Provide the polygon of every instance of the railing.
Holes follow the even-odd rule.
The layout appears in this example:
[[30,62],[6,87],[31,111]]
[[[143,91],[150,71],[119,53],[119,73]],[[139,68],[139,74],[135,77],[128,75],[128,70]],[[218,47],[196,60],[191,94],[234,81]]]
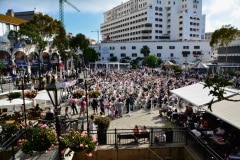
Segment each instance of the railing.
[[[185,128],[174,128],[170,131],[165,128],[150,128],[147,136],[141,136],[133,134],[132,129],[113,129],[109,130],[105,133],[100,133],[96,131],[92,133],[98,136],[99,147],[106,145],[110,147],[118,149],[119,148],[129,146],[146,147],[144,148],[164,146],[169,147],[168,144],[172,146],[187,146],[194,150],[200,158],[204,160],[211,159],[219,160],[224,159],[219,155],[201,139],[193,135],[191,131]],[[5,160],[14,159],[16,154],[19,150],[17,146],[17,141],[27,135],[28,130],[23,130],[14,135],[3,144],[0,148],[0,159]],[[57,157],[52,155],[48,159],[53,159]],[[74,126],[76,125],[76,121],[72,121]],[[58,152],[56,151],[51,154],[55,154]],[[162,159],[159,156],[158,159]],[[164,140],[164,136],[166,136],[165,138]]]

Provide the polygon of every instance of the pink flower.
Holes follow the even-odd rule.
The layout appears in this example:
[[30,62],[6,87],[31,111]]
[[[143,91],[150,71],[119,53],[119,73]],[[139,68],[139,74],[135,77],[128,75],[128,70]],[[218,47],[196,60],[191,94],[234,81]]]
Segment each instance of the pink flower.
[[87,158],[88,157],[92,157],[93,156],[92,153],[86,153]]

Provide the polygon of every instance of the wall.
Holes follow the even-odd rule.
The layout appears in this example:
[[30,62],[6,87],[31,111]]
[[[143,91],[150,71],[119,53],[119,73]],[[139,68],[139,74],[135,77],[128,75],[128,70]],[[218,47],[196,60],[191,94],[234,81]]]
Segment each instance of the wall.
[[80,153],[74,154],[73,159],[71,160],[159,160],[164,159],[164,160],[168,157],[172,159],[173,160],[194,160],[189,151],[184,148],[186,147],[164,147],[160,146],[157,148],[144,148],[128,149],[130,148],[115,150],[116,149],[99,150],[98,149],[96,153],[94,153],[93,157],[86,157],[85,158],[84,153]]

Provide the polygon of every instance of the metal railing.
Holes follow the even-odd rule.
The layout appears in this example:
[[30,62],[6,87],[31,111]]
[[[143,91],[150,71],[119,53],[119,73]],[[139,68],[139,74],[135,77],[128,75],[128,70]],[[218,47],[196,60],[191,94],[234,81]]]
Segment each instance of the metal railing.
[[[205,160],[211,159],[220,160],[224,158],[217,153],[210,147],[201,139],[196,137],[189,129],[185,128],[173,128],[170,130],[166,128],[149,128],[148,134],[143,136],[134,135],[132,129],[114,129],[108,130],[104,133],[100,133],[96,131],[93,131],[92,134],[94,134],[98,137],[99,147],[106,145],[117,149],[123,147],[130,146],[144,147],[146,148],[164,146],[169,147],[168,144],[171,144],[171,146],[187,146],[194,150],[197,154],[200,159]],[[24,138],[27,134],[29,130],[23,130],[15,134],[2,145],[0,147],[0,160],[14,159],[16,154],[19,150],[17,143],[19,139]],[[75,125],[76,121],[73,121],[74,126]],[[48,159],[53,159],[52,156]],[[144,133],[139,133],[142,134]]]

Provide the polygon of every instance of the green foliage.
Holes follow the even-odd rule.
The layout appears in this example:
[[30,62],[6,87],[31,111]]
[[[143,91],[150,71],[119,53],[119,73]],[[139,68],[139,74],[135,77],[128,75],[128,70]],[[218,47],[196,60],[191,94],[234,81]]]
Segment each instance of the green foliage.
[[20,129],[18,125],[16,124],[7,124],[3,125],[3,133],[5,136],[10,138],[11,136],[17,133]]
[[93,91],[89,91],[88,94],[89,94],[91,98],[97,98],[102,94],[98,91],[94,90]]
[[73,92],[72,95],[73,98],[81,98],[84,94],[85,96],[85,91],[78,90],[78,91]]
[[141,48],[140,53],[144,55],[144,57],[145,59],[148,55],[149,57],[150,52],[150,48],[146,45],[145,45]]
[[97,126],[97,130],[100,131],[105,131],[109,128],[110,122],[111,121],[109,117],[96,117],[94,121],[94,122]]
[[18,142],[18,144],[20,148],[25,154],[30,154],[30,156],[33,152],[34,151],[45,151],[57,144],[58,141],[56,132],[54,129],[48,128],[49,127],[45,124],[39,124],[39,126],[31,128],[30,129],[28,136],[26,139],[20,139]]
[[90,62],[94,62],[98,60],[98,55],[94,49],[92,48],[87,47],[85,50],[84,48],[83,55],[85,63],[86,64],[88,64]]
[[19,92],[11,92],[6,96],[10,99],[13,99],[21,97],[21,93]]
[[151,55],[147,56],[145,60],[145,64],[152,68],[155,67],[156,67],[158,60],[156,56],[154,55]]
[[115,56],[112,57],[111,56],[109,61],[112,62],[117,62],[118,60],[119,59]]
[[[205,78],[204,83],[205,81],[204,88],[206,88],[206,87],[210,89],[209,95],[211,95],[217,98],[218,101],[225,100],[235,102],[239,102],[240,100],[234,100],[230,98],[226,97],[224,97],[225,92],[225,88],[228,86],[230,86],[234,85],[233,82],[230,81],[226,79],[222,78],[222,76],[220,75],[214,75],[213,77],[209,77],[209,76]],[[211,107],[214,102],[214,99],[213,99],[208,103],[208,107],[211,111]]]
[[92,136],[88,136],[86,132],[84,131],[82,132],[71,130],[70,129],[69,133],[62,135],[62,137],[60,137],[60,143],[65,147],[63,148],[68,148],[68,147],[73,150],[73,149],[81,151],[85,151],[88,155],[89,154],[96,150],[97,142],[96,137]]
[[216,45],[223,47],[227,47],[231,42],[232,41],[237,38],[240,34],[240,33],[237,28],[232,27],[231,25],[224,25],[226,26],[222,26],[221,28],[214,31],[211,38],[210,45],[212,48],[215,44]]

